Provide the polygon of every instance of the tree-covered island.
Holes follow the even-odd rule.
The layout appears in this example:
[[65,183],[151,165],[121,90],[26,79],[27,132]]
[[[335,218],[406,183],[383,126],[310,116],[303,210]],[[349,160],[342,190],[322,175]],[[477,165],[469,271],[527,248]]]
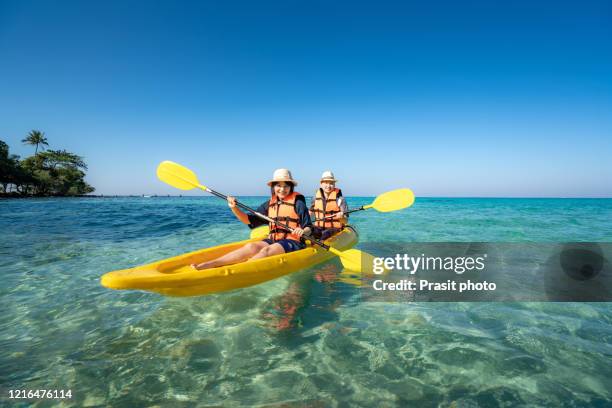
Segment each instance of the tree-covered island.
[[85,182],[84,178],[87,166],[82,157],[65,150],[44,150],[49,144],[43,132],[33,129],[22,142],[36,147],[34,155],[21,160],[19,156],[10,154],[8,144],[0,139],[0,196],[20,197],[39,196],[74,196],[87,194],[93,192],[94,188]]

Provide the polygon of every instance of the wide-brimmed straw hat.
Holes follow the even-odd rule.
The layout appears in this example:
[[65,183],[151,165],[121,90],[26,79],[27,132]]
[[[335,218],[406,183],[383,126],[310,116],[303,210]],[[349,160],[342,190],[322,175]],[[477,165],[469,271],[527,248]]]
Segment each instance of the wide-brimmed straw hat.
[[322,173],[320,181],[327,181],[336,182],[338,181],[335,177],[332,171],[328,170]]
[[271,183],[280,182],[289,182],[293,184],[296,187],[298,183],[292,177],[291,172],[287,169],[281,168],[274,171],[272,179],[266,184],[270,186],[273,184]]

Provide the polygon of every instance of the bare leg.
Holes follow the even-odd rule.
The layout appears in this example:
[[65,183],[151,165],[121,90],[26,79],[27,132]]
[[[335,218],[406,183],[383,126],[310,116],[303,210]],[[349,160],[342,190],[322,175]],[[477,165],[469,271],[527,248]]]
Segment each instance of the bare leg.
[[192,264],[191,266],[195,269],[200,270],[238,263],[248,259],[263,249],[264,249],[270,245],[262,240],[257,242],[253,242],[213,260],[204,262],[199,264]]
[[278,243],[274,243],[261,249],[253,256],[248,260],[254,260],[262,258],[280,254],[285,253],[285,251],[283,247],[279,244]]

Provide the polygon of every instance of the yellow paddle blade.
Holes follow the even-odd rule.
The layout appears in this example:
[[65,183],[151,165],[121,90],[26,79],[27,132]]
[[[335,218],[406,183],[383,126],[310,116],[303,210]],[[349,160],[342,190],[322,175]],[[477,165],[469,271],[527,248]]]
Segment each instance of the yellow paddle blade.
[[258,227],[251,230],[250,234],[250,238],[252,239],[267,238],[269,234],[269,227],[268,225],[265,225]]
[[345,251],[340,251],[332,247],[331,247],[329,251],[340,257],[340,259],[344,268],[357,272],[362,273],[369,274],[373,273],[373,269],[374,257],[368,253],[358,250],[354,249],[350,249]]
[[196,187],[199,187],[205,189],[205,186],[201,186],[194,172],[187,168],[181,165],[171,161],[164,161],[157,167],[157,175],[160,180],[172,186],[182,190],[190,190]]
[[374,272],[374,261],[375,257],[372,255],[366,252],[361,251],[361,256],[362,254],[361,260],[362,266],[361,270],[363,274],[368,275],[372,275]]
[[378,196],[372,204],[364,207],[367,208],[373,208],[380,212],[390,212],[406,208],[410,206],[414,203],[415,199],[414,193],[408,188],[399,189],[384,193]]
[[[364,279],[369,279],[373,278],[377,279],[388,274],[391,271],[382,265],[383,273],[375,273],[373,271],[374,257],[367,253],[362,252],[362,268],[363,272],[357,272],[344,268],[338,276],[338,281],[353,285],[362,286],[364,282]],[[380,270],[376,271],[380,272]]]
[[340,251],[332,247],[330,247],[329,251],[338,256],[339,256],[343,266],[347,269],[357,272],[361,272],[361,251],[357,250],[351,249],[344,251]]

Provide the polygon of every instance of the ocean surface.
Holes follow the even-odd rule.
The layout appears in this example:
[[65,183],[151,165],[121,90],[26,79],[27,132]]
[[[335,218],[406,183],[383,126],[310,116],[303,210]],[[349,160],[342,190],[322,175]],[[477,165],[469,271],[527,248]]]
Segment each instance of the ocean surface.
[[[338,259],[252,288],[201,297],[172,298],[141,291],[112,291],[101,286],[98,279],[105,273],[248,237],[248,228],[235,219],[224,202],[213,197],[92,198],[0,200],[0,406],[101,406],[124,407],[151,406],[281,406],[285,407],[404,406],[426,407],[589,406],[612,406],[612,303],[491,302],[431,303],[363,301],[358,287],[341,279]],[[384,214],[371,210],[351,215],[351,222],[361,231],[359,248],[402,242],[476,242],[505,243],[612,242],[612,199],[470,199],[418,198],[413,208]],[[9,400],[9,390],[71,390],[72,400]],[[348,198],[351,208],[370,203],[373,198]],[[264,198],[246,197],[243,202],[256,207]]]

